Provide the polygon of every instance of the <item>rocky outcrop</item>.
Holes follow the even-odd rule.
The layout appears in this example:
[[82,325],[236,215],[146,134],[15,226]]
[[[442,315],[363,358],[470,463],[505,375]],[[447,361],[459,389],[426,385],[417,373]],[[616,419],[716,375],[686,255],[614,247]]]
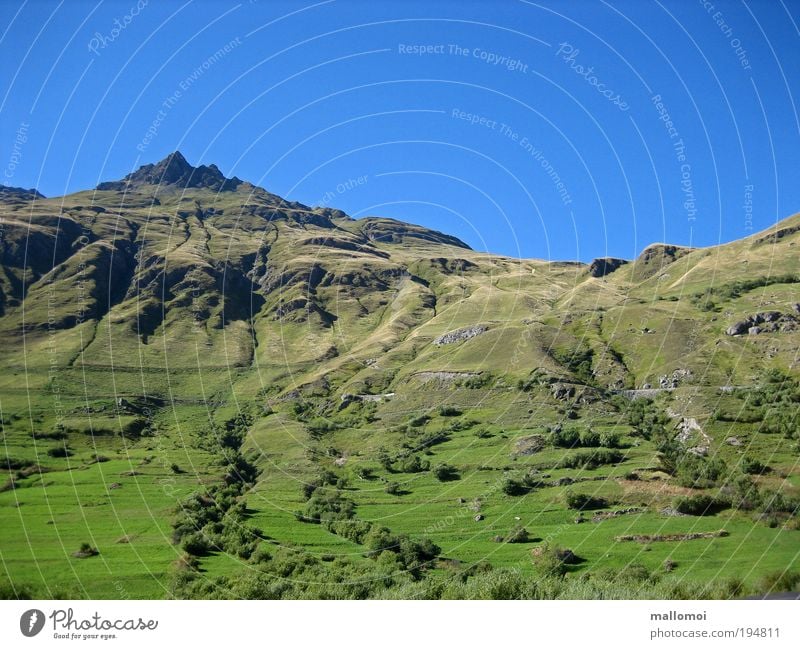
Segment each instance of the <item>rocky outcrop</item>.
[[390,399],[395,396],[395,392],[379,394],[352,394],[346,393],[341,396],[341,401],[344,403],[350,403],[356,401],[371,403],[378,403]]
[[527,456],[532,455],[542,450],[546,445],[546,441],[544,437],[540,435],[532,435],[520,438],[515,441],[513,454],[519,456]]
[[420,380],[424,382],[431,381],[440,381],[445,383],[457,380],[470,378],[480,375],[476,372],[463,372],[441,371],[422,371],[414,374],[413,378]]
[[591,277],[598,278],[603,277],[615,271],[622,266],[629,263],[628,261],[624,259],[609,257],[608,257],[594,259],[590,264],[588,270]]
[[464,328],[448,332],[434,339],[433,344],[439,346],[464,341],[486,332],[489,328],[485,325],[476,325]]
[[678,368],[670,375],[662,375],[659,379],[659,385],[661,389],[676,388],[684,381],[692,377],[692,370]]
[[570,399],[574,397],[576,392],[575,385],[563,383],[554,383],[551,387],[551,393],[554,399],[562,401]]
[[25,202],[37,199],[42,199],[46,197],[35,189],[29,189],[0,185],[0,201],[8,203],[21,202]]
[[[798,329],[798,319],[796,315],[789,313],[783,313],[776,311],[768,311],[754,314],[749,316],[745,319],[737,322],[726,329],[725,333],[729,336],[738,336],[746,334],[751,335],[756,335],[764,333],[779,333],[795,331]],[[800,305],[794,305],[795,310]]]
[[118,181],[104,182],[98,185],[96,190],[105,191],[126,191],[133,187],[144,185],[153,185],[160,186],[169,185],[181,188],[205,188],[217,191],[233,191],[244,182],[235,177],[227,179],[214,164],[208,166],[202,165],[195,167],[189,164],[180,152],[176,151],[163,160],[155,164],[147,164]]
[[644,250],[634,263],[633,274],[633,278],[638,281],[641,281],[659,273],[666,267],[687,254],[689,254],[694,249],[674,245],[660,244],[652,244]]

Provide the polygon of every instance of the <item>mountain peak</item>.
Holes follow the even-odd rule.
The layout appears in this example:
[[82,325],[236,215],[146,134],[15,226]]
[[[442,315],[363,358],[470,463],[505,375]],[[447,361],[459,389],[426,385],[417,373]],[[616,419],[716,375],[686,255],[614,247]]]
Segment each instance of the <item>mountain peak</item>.
[[46,197],[34,188],[29,189],[0,185],[0,201],[5,202],[13,202],[33,200],[39,198],[44,198]]
[[205,188],[217,191],[233,191],[243,182],[237,178],[226,178],[215,164],[193,167],[179,151],[175,151],[157,163],[144,165],[134,172],[130,173],[121,180],[101,183],[97,186],[98,190],[124,191],[144,185],[164,186],[169,185],[184,189],[189,188]]

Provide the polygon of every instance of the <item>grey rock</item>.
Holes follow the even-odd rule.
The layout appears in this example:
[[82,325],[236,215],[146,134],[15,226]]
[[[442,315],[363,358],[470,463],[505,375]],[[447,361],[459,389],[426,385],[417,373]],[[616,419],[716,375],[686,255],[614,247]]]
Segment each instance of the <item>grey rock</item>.
[[434,339],[433,343],[438,346],[460,342],[471,338],[481,334],[487,331],[488,327],[484,325],[476,325],[464,328],[448,332]]

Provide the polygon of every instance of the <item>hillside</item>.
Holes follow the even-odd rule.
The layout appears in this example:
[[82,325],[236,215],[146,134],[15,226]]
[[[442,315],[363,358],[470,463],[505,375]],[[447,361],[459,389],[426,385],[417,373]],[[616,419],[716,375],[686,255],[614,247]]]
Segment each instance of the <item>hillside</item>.
[[[44,596],[60,593],[91,597],[229,596],[477,596],[489,573],[516,569],[574,585],[543,596],[595,596],[593,577],[623,576],[612,596],[649,596],[656,581],[673,597],[719,596],[722,581],[735,575],[743,584],[734,594],[788,586],[798,560],[798,350],[800,346],[800,214],[734,243],[699,250],[654,243],[633,260],[600,259],[588,264],[519,259],[477,252],[450,235],[386,218],[351,218],[339,210],[290,202],[211,166],[192,167],[179,152],[116,181],[63,197],[45,198],[32,189],[0,191],[0,410],[6,458],[0,489],[0,586]],[[80,557],[82,542],[99,552]],[[628,579],[633,567],[650,576]],[[296,581],[326,584],[315,591]]]

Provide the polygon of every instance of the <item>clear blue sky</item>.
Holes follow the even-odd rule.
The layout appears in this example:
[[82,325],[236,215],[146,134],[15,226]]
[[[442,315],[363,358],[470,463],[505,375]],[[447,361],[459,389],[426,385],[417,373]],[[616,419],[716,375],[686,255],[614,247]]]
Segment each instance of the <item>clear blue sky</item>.
[[4,0],[0,6],[2,93],[0,139],[3,184],[38,188],[48,196],[61,195],[119,177],[178,148],[192,164],[216,163],[226,175],[237,175],[293,200],[339,207],[354,216],[383,215],[418,223],[457,235],[477,249],[526,257],[587,260],[602,255],[632,257],[652,241],[705,245],[737,239],[800,210],[800,96],[800,3],[794,0],[696,0],[474,1],[182,2],[143,0],[14,3]]

